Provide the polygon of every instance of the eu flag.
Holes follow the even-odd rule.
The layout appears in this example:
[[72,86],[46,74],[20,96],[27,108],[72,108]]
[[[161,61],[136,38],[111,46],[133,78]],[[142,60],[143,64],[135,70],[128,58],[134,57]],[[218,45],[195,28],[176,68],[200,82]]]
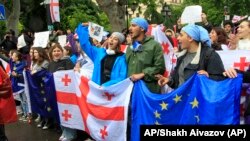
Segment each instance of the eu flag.
[[210,79],[203,75],[195,74],[187,81],[181,86],[177,89],[169,93],[163,94],[161,95],[152,93],[148,90],[143,81],[139,81],[135,83],[134,88],[132,95],[132,107],[131,118],[132,122],[131,135],[131,141],[138,141],[140,134],[140,125],[209,125],[234,125],[239,124],[240,120],[240,98],[242,79],[242,75],[238,74],[238,77],[234,79],[228,79],[221,81],[215,81]]
[[56,94],[53,76],[53,74],[48,72],[47,70],[42,70],[32,75],[31,75],[30,71],[26,71],[26,74],[28,83],[30,99],[32,112],[35,113],[42,115],[40,116],[55,118],[58,122],[59,120],[58,110],[56,98]]

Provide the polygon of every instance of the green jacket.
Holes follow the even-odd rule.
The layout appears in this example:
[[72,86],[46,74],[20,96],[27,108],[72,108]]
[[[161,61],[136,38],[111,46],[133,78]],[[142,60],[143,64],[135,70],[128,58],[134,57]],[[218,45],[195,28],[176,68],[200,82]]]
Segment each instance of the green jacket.
[[143,42],[140,50],[138,51],[134,51],[129,47],[127,48],[126,53],[126,58],[128,66],[128,77],[132,75],[133,74],[142,73],[142,71],[145,75],[143,79],[150,91],[154,93],[160,93],[161,89],[157,82],[157,80],[155,77],[156,74],[163,74],[165,70],[165,64],[164,60],[163,51],[161,45],[157,42],[151,37],[146,37]]

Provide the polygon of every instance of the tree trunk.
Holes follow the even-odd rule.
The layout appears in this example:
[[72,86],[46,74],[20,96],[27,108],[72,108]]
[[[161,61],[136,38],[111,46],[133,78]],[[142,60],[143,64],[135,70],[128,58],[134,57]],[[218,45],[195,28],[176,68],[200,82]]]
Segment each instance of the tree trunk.
[[7,29],[13,29],[15,32],[17,36],[18,34],[18,25],[20,14],[20,0],[13,0],[13,6],[11,11],[12,11],[7,20],[6,25]]
[[125,20],[126,14],[125,3],[126,5],[126,0],[119,0],[116,2],[117,0],[96,0],[101,10],[105,12],[107,15],[111,25],[112,31],[122,32],[122,29],[126,28],[126,24]]

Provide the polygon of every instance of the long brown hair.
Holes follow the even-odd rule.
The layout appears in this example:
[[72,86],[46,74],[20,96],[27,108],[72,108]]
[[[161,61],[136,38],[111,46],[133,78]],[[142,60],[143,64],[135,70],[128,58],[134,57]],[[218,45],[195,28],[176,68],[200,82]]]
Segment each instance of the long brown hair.
[[59,43],[55,43],[51,48],[50,46],[49,53],[50,60],[53,60],[53,56],[52,53],[53,55],[53,50],[56,48],[60,49],[63,53],[63,48],[62,47]]
[[222,50],[221,45],[223,44],[227,44],[227,37],[228,37],[226,32],[225,31],[225,30],[220,27],[213,27],[212,30],[214,30],[216,32],[217,36],[217,40],[214,44],[213,42],[212,48],[214,48],[216,50]]
[[39,59],[37,60],[34,61],[39,65],[41,65],[45,59],[46,60],[49,61],[49,58],[44,48],[40,47],[34,47],[33,50],[34,53],[35,49],[37,51],[39,55]]

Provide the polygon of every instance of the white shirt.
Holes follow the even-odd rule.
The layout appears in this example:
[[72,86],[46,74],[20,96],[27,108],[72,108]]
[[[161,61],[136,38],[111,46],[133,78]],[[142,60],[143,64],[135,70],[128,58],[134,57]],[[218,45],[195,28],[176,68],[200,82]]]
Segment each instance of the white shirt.
[[240,50],[250,50],[250,39],[242,39],[238,41],[237,49]]

